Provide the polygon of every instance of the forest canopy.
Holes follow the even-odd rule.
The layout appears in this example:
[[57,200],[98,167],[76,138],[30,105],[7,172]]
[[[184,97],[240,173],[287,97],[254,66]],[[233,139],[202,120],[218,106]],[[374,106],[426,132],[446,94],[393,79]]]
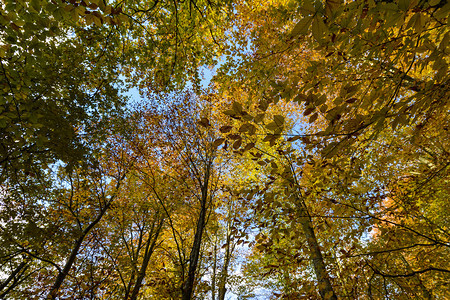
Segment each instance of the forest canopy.
[[446,0],[324,0],[246,0],[154,0],[2,0],[0,10],[0,299],[443,299],[450,298],[450,213],[449,204],[450,126],[449,27],[450,3]]

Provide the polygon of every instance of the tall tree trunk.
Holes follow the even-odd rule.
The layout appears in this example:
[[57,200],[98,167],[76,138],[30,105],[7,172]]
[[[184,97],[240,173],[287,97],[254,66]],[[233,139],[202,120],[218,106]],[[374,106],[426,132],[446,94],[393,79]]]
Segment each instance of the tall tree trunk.
[[212,285],[211,290],[212,296],[212,300],[215,300],[216,284],[216,279],[217,261],[217,231],[216,233],[214,245],[214,259],[213,266]]
[[198,263],[201,245],[202,236],[205,224],[206,212],[206,202],[204,205],[202,202],[202,206],[197,224],[197,228],[195,236],[193,245],[191,249],[190,260],[188,275],[183,287],[182,298],[184,300],[190,300],[191,298],[194,286],[195,276],[196,271]]
[[199,217],[197,222],[197,226],[193,244],[191,250],[189,262],[189,269],[187,278],[183,285],[182,294],[182,300],[190,300],[194,289],[195,275],[199,259],[203,231],[205,226],[207,207],[208,193],[209,183],[210,171],[208,166],[205,173],[203,183],[201,187],[201,207]]
[[219,300],[223,300],[225,299],[226,289],[226,280],[228,276],[228,269],[231,258],[231,226],[231,217],[229,214],[229,222],[227,228],[226,245],[224,261],[224,264],[220,274],[219,281]]
[[311,261],[312,261],[314,270],[317,278],[319,292],[322,298],[322,299],[333,300],[337,300],[337,297],[334,291],[328,276],[322,254],[316,237],[314,231],[311,220],[307,211],[300,198],[297,202],[297,207],[299,214],[299,219],[307,241],[308,247],[310,252],[309,256]]
[[142,283],[145,277],[147,268],[152,254],[155,248],[157,240],[163,224],[164,220],[165,219],[161,219],[158,225],[154,234],[154,236],[151,232],[146,244],[146,248],[144,254],[144,259],[140,270],[130,298],[130,300],[136,300],[141,287],[142,287]]

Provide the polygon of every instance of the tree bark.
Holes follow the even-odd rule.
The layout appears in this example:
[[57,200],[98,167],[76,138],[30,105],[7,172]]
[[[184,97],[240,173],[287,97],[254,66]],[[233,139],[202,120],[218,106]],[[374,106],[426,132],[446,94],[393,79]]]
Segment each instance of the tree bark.
[[[136,300],[141,287],[142,287],[142,283],[145,277],[147,268],[152,254],[155,248],[157,240],[163,224],[164,220],[165,219],[161,219],[152,239],[151,235],[147,241],[144,255],[144,259],[139,273],[131,295],[130,300]],[[149,234],[152,235],[152,233]]]
[[85,238],[89,233],[100,221],[111,205],[117,195],[117,192],[120,186],[122,181],[125,178],[126,174],[125,172],[118,180],[115,187],[115,192],[108,201],[104,201],[105,205],[101,208],[97,218],[92,221],[81,233],[80,237],[75,241],[75,244],[67,261],[62,271],[59,272],[57,277],[46,298],[49,299],[56,299],[60,288],[67,275],[68,275],[72,266],[76,259],[79,250]]
[[218,294],[219,300],[223,300],[225,299],[226,289],[226,280],[228,276],[228,269],[231,257],[231,225],[231,216],[229,216],[229,222],[227,227],[226,246],[225,252],[224,263],[223,267],[220,273],[219,282],[219,289]]
[[199,259],[203,231],[205,226],[207,207],[208,194],[210,171],[208,166],[205,173],[203,183],[201,187],[201,207],[199,217],[197,222],[197,226],[193,244],[191,250],[189,262],[189,269],[187,278],[183,285],[182,294],[182,300],[190,300],[194,289],[195,275]]
[[216,235],[214,245],[214,259],[213,266],[212,285],[211,290],[212,296],[212,300],[215,300],[216,284],[216,279],[217,261],[217,232]]
[[75,242],[75,244],[67,261],[62,271],[58,273],[58,275],[46,299],[56,299],[59,290],[62,284],[66,277],[69,273],[72,266],[75,261],[82,243],[87,235],[91,230],[102,218],[105,213],[109,207],[107,204],[100,212],[96,219],[92,222],[90,224],[87,228],[83,230],[79,238]]
[[[28,263],[24,262],[22,262],[15,268],[17,269],[13,270],[9,277],[3,281],[0,285],[0,292],[2,292],[0,295],[0,299],[5,299],[5,297],[10,291],[14,289],[16,285],[20,282],[20,279],[28,268]],[[8,287],[8,285],[12,280],[12,284]],[[6,288],[5,292],[3,290]]]
[[327,273],[325,265],[321,251],[315,235],[311,220],[306,209],[300,198],[298,200],[297,206],[300,218],[300,222],[306,238],[310,253],[309,257],[313,264],[313,266],[317,279],[319,292],[322,298],[322,299],[333,300],[337,300],[337,297],[334,291]]

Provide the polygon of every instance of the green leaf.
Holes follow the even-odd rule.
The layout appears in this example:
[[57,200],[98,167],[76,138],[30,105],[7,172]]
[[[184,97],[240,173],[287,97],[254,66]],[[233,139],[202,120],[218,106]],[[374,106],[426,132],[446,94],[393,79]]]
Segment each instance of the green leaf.
[[309,16],[302,18],[295,26],[291,32],[291,35],[295,37],[300,35],[304,35],[307,34],[309,28],[312,22],[313,18]]
[[320,16],[316,15],[312,24],[312,31],[313,37],[317,40],[315,41],[321,42],[324,36],[328,31],[326,24],[325,24]]
[[430,6],[435,6],[439,4],[442,0],[429,0],[428,3]]

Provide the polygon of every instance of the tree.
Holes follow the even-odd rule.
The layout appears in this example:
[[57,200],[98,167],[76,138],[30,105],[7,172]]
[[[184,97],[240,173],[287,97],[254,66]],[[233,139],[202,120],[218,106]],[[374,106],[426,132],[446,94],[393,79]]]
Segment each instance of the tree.
[[[186,77],[198,85],[200,64],[210,64],[221,48],[215,47],[223,37],[218,25],[224,22],[225,9],[210,2],[162,2],[148,3],[128,1],[124,3],[100,1],[56,1],[49,3],[39,1],[7,1],[0,6],[0,19],[1,41],[0,56],[2,66],[0,88],[3,100],[0,119],[0,135],[2,140],[0,161],[1,165],[0,184],[6,196],[1,199],[3,221],[11,226],[2,227],[2,241],[8,240],[7,246],[18,243],[11,241],[10,228],[22,233],[21,240],[36,239],[36,245],[42,246],[44,233],[28,229],[28,222],[13,219],[22,212],[14,204],[18,202],[24,203],[20,197],[30,199],[27,209],[27,215],[45,214],[46,208],[40,205],[38,191],[44,197],[54,197],[54,187],[43,181],[52,181],[53,168],[59,165],[65,165],[67,175],[96,167],[96,153],[101,152],[111,124],[110,119],[122,114],[125,98],[118,90],[123,84],[120,75],[125,75],[129,82],[133,82],[133,77],[144,87],[154,80],[157,84],[151,87],[156,90],[167,90],[184,86]],[[29,276],[24,273],[29,265],[20,259],[22,250],[4,247],[5,254],[2,258],[2,268],[8,264],[5,270],[10,274],[0,286],[9,292],[22,280]],[[53,290],[57,291],[68,270],[63,269],[60,273]],[[86,234],[99,224],[96,218],[86,229]],[[199,40],[192,34],[194,29],[198,32],[206,34]],[[102,219],[107,210],[103,208],[98,216]],[[84,232],[79,239],[78,248],[84,239]],[[158,61],[148,61],[151,56],[158,57]],[[143,76],[144,66],[151,72]],[[216,22],[212,23],[209,18],[214,18]],[[67,267],[71,268],[70,258]],[[185,68],[186,63],[192,67]]]
[[[224,4],[207,1],[56,1],[52,2],[8,0],[0,8],[1,91],[4,101],[0,115],[1,156],[0,235],[0,297],[19,298],[25,296],[49,297],[159,299],[225,298],[228,292],[247,299],[263,289],[274,298],[290,299],[387,298],[448,298],[445,284],[450,278],[448,216],[448,74],[448,0],[352,1],[235,1]],[[138,108],[126,107],[119,88],[138,87],[145,104]],[[221,61],[209,90],[200,90],[201,68],[214,66]]]
[[[421,147],[417,140],[420,131],[430,121],[443,118],[447,114],[440,108],[447,106],[448,90],[446,86],[448,61],[446,57],[448,29],[445,25],[449,5],[443,0],[432,3],[402,2],[353,2],[349,3],[304,1],[299,5],[284,3],[262,6],[250,11],[247,5],[238,5],[235,22],[241,32],[231,50],[240,60],[231,60],[225,67],[234,67],[237,73],[219,74],[218,80],[225,89],[237,89],[240,85],[253,94],[241,106],[252,107],[252,102],[259,102],[259,111],[234,109],[224,112],[236,119],[242,119],[256,126],[269,115],[266,111],[270,105],[279,106],[281,99],[304,107],[303,116],[311,124],[304,129],[301,124],[292,126],[301,133],[283,131],[283,118],[275,116],[272,122],[263,122],[266,132],[266,141],[280,153],[290,156],[290,171],[281,176],[288,181],[280,186],[290,187],[289,179],[296,175],[298,179],[296,184],[301,190],[288,192],[283,199],[292,203],[295,193],[306,195],[306,206],[296,206],[299,220],[305,215],[304,234],[308,238],[308,228],[321,228],[316,245],[309,243],[309,251],[327,253],[329,246],[337,247],[343,239],[336,233],[341,232],[353,241],[352,250],[341,245],[341,250],[344,257],[354,256],[347,252],[363,251],[364,232],[370,225],[367,221],[386,223],[401,230],[402,234],[411,234],[448,246],[447,239],[443,237],[436,239],[432,237],[435,233],[418,231],[400,222],[388,221],[387,211],[376,207],[376,202],[387,198],[383,190],[395,179],[395,167],[401,164],[412,165],[410,154]],[[342,258],[338,259],[334,253],[335,261],[324,258],[316,260],[326,264],[320,268],[314,267],[317,279],[323,278],[321,269],[330,269],[331,284],[317,287],[323,298],[327,298],[327,292],[337,278],[342,278]],[[384,165],[373,163],[384,159],[374,151],[381,146],[394,151]],[[330,224],[325,218],[331,218],[339,231],[322,230]],[[391,136],[401,139],[404,144],[393,148]],[[433,275],[437,278],[448,272],[448,268],[442,268]],[[261,160],[263,166],[274,160],[269,157]],[[279,146],[291,142],[293,151]],[[350,289],[352,293],[366,293],[369,289],[361,291]],[[371,273],[364,269],[361,279]],[[376,172],[365,171],[376,166]],[[256,19],[256,14],[267,17]],[[252,38],[252,43],[248,46],[248,38]],[[439,174],[447,168],[445,163]],[[404,275],[417,273],[404,271]],[[325,232],[334,234],[328,238]],[[344,295],[350,291],[338,291]],[[276,210],[272,209],[272,215],[276,215]],[[293,110],[290,115],[294,115],[298,112]],[[282,135],[287,134],[284,142]],[[249,19],[257,21],[248,23]]]

